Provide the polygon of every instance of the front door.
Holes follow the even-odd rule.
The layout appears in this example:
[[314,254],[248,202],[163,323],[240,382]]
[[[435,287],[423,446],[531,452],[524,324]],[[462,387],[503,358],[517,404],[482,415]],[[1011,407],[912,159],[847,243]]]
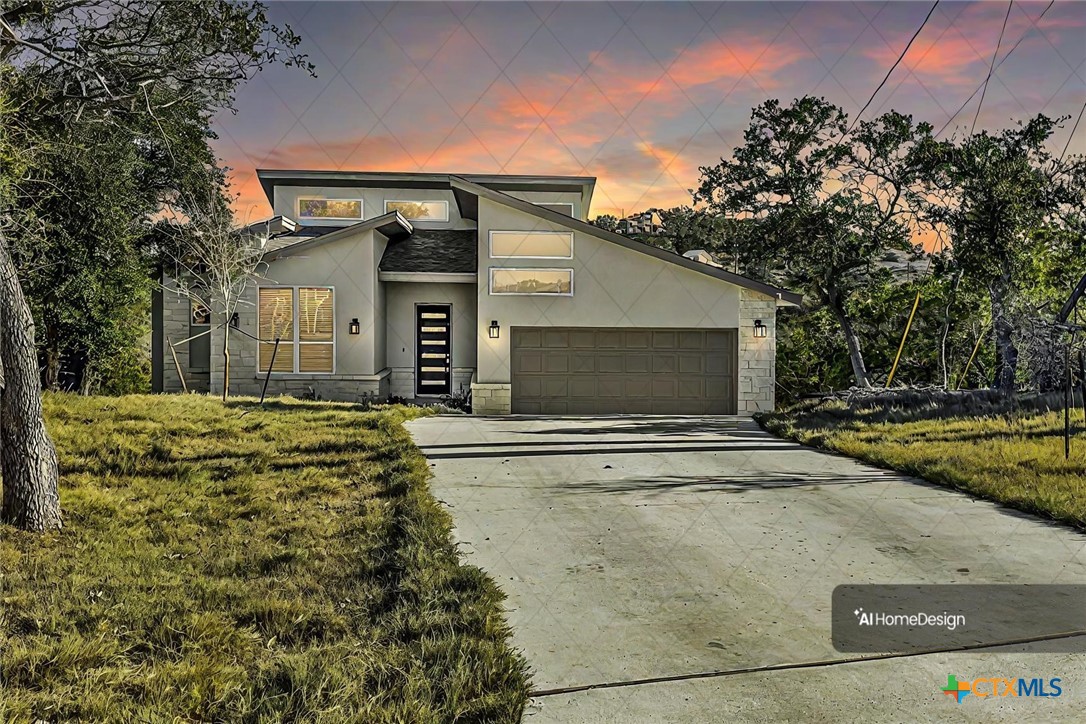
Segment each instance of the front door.
[[435,304],[418,304],[416,308],[417,319],[416,350],[416,394],[420,396],[432,396],[448,394],[451,389],[451,305]]

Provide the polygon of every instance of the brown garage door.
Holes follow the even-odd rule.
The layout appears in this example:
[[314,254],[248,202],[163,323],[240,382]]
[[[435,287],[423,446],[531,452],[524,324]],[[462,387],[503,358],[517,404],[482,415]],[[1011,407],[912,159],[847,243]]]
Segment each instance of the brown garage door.
[[512,375],[512,412],[522,414],[736,414],[737,330],[512,327],[511,331]]

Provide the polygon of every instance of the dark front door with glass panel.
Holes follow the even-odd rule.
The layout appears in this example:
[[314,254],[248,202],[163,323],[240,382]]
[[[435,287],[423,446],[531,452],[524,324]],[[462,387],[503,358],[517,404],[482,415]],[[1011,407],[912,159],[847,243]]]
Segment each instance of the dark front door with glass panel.
[[421,304],[416,306],[417,314],[416,359],[416,394],[420,396],[429,396],[449,394],[451,387],[451,305]]

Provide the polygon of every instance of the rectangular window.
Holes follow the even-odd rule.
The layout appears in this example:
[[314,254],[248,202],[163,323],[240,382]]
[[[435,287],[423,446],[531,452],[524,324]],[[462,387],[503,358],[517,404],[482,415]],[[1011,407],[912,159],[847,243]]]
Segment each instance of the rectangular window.
[[526,269],[490,268],[489,290],[491,295],[540,295],[573,296],[573,269]]
[[[334,371],[334,290],[326,287],[301,287],[297,288],[263,287],[259,289],[258,322],[259,336],[263,341],[258,344],[259,371],[267,372],[274,356],[273,373],[330,373]],[[281,340],[276,352],[273,340],[277,337]]]
[[538,203],[537,205],[557,212],[572,217],[574,216],[574,205],[571,203],[554,202],[550,203]]
[[361,220],[363,216],[363,203],[361,199],[338,199],[298,198],[298,218],[303,219],[320,219]]
[[194,299],[191,302],[191,326],[206,326],[211,324],[211,311],[206,305]]
[[543,231],[491,231],[489,237],[490,257],[495,258],[560,258],[569,259],[573,257],[573,234],[569,232]]
[[385,214],[396,210],[406,219],[414,221],[432,221],[447,222],[449,218],[449,205],[447,201],[415,201],[387,200],[385,204]]

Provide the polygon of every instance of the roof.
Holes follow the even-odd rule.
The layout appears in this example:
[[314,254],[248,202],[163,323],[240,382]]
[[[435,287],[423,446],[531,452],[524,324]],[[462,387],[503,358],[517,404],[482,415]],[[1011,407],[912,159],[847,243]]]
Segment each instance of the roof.
[[739,275],[732,272],[684,257],[680,255],[595,226],[563,214],[482,186],[462,177],[452,177],[452,187],[462,215],[471,218],[477,218],[477,204],[467,196],[481,197],[537,217],[653,257],[730,283],[740,287],[750,289],[776,298],[779,303],[799,306],[802,302],[802,295]]
[[428,173],[408,172],[347,171],[268,169],[257,169],[257,176],[270,203],[274,206],[274,186],[295,186],[424,188],[451,189],[451,178],[461,178],[488,187],[504,191],[537,191],[575,193],[580,194],[583,209],[587,212],[590,207],[596,181],[595,177],[585,176]]
[[392,240],[400,239],[413,233],[413,227],[399,212],[393,211],[349,226],[331,227],[304,227],[294,232],[289,236],[282,236],[271,239],[265,247],[265,258],[269,261],[282,257],[291,255],[318,245],[368,230],[375,230]]
[[379,265],[380,271],[389,272],[461,273],[477,273],[478,250],[476,230],[415,229],[411,236],[388,244]]

